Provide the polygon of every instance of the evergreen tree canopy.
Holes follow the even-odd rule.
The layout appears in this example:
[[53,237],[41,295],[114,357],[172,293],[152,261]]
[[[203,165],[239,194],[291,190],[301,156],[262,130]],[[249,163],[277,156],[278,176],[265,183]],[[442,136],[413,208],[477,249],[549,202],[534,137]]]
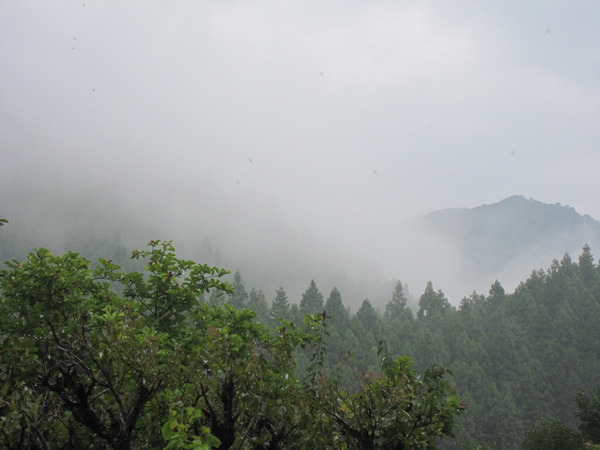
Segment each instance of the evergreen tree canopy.
[[349,318],[349,314],[347,310],[344,306],[342,300],[341,294],[338,289],[334,287],[331,292],[325,304],[325,310],[329,319],[333,322],[337,324],[343,324],[347,325]]
[[278,287],[275,297],[272,302],[269,314],[271,319],[271,324],[278,324],[279,319],[291,320],[290,306],[286,292],[282,287]]
[[401,282],[397,281],[390,301],[386,305],[384,315],[384,319],[388,321],[393,321],[397,320],[406,321],[412,321],[413,317],[412,312],[407,305],[407,300],[404,293],[404,289]]
[[417,314],[418,318],[422,319],[426,317],[429,318],[442,316],[453,308],[452,307],[441,290],[437,292],[434,291],[431,281],[429,281],[424,292],[420,298],[419,305],[419,310]]
[[489,300],[493,302],[498,302],[505,298],[505,291],[504,289],[498,280],[496,280],[492,285],[490,288],[489,293]]
[[307,290],[303,293],[299,308],[301,315],[310,314],[318,314],[324,312],[324,305],[323,296],[317,287],[315,281],[311,280],[310,284]]
[[585,439],[595,444],[600,444],[600,387],[594,396],[588,395],[581,391],[577,393],[576,400],[578,410],[576,414],[580,422],[579,429]]
[[242,281],[241,275],[239,271],[236,271],[234,275],[233,288],[233,293],[229,295],[228,303],[232,306],[236,308],[241,309],[248,307],[249,296]]

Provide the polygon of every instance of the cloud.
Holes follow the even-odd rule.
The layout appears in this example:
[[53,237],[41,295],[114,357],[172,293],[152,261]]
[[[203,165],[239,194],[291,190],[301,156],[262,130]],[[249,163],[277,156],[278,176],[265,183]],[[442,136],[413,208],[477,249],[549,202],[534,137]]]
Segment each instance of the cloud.
[[[253,204],[272,204],[298,234],[306,225],[335,245],[376,260],[384,258],[398,226],[406,220],[437,209],[486,203],[517,193],[549,202],[569,203],[583,213],[600,216],[592,195],[600,186],[591,169],[600,163],[598,152],[600,104],[598,6],[556,2],[551,9],[540,3],[475,4],[435,2],[256,2],[122,1],[80,2],[6,2],[0,16],[0,53],[5,57],[0,71],[0,181],[5,185],[28,183],[56,186],[103,186],[131,203],[177,205],[182,192],[202,199],[220,197],[212,189]],[[390,261],[385,268],[390,276],[402,278]]]

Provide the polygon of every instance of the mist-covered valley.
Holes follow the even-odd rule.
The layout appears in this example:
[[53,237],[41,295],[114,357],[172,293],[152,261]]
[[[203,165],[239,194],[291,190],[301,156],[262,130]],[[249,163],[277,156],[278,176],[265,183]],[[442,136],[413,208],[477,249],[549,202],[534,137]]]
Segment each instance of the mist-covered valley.
[[[353,307],[367,297],[381,307],[397,279],[407,284],[416,298],[430,280],[456,304],[472,291],[485,292],[497,277],[511,290],[529,272],[568,252],[579,252],[586,236],[558,245],[563,239],[516,236],[523,251],[506,254],[493,250],[487,258],[475,251],[493,237],[480,233],[493,219],[441,232],[414,220],[436,211],[492,204],[517,194],[546,203],[568,205],[597,219],[600,215],[592,193],[598,191],[597,162],[599,100],[594,60],[597,6],[585,13],[565,3],[551,11],[528,6],[515,15],[513,8],[468,8],[382,3],[361,7],[334,1],[321,19],[313,13],[317,5],[293,2],[277,6],[264,3],[251,8],[238,1],[226,5],[134,3],[37,4],[33,9],[7,3],[1,16],[0,52],[7,58],[0,73],[0,209],[16,228],[45,238],[39,245],[62,245],[66,233],[102,232],[111,238],[118,231],[125,245],[138,247],[158,236],[174,240],[179,251],[240,271],[249,283],[271,293],[281,284],[296,298],[313,277],[326,291],[338,285]],[[481,243],[466,245],[460,233],[474,234]],[[512,237],[501,233],[496,240],[503,243]]]
[[4,187],[3,217],[10,219],[10,225],[5,228],[0,255],[4,261],[24,257],[26,252],[42,246],[57,252],[74,250],[94,259],[101,244],[108,248],[120,246],[129,251],[142,248],[152,239],[172,240],[181,256],[240,273],[246,285],[264,292],[268,299],[273,299],[277,289],[282,286],[296,304],[312,279],[324,293],[336,287],[342,292],[346,305],[355,310],[366,297],[380,310],[386,305],[397,281],[403,282],[409,300],[416,312],[418,299],[429,281],[456,306],[473,292],[486,294],[496,279],[510,292],[533,271],[549,266],[553,259],[561,260],[565,253],[577,255],[586,243],[593,249],[600,245],[600,224],[589,216],[583,216],[570,207],[544,203],[518,196],[475,208],[461,208],[437,211],[393,227],[383,225],[376,239],[365,230],[368,246],[361,242],[348,242],[335,234],[327,234],[319,226],[318,218],[298,224],[286,220],[275,200],[261,202],[244,194],[241,190],[227,191],[208,173],[190,186],[140,184],[137,191],[116,192],[112,186],[80,184],[75,188],[41,180],[21,185],[17,183]]
[[[17,307],[10,317],[39,318],[41,326],[62,310],[62,295],[84,308],[84,317],[111,317],[110,295],[95,296],[86,291],[87,282],[100,286],[107,280],[125,284],[121,294],[145,306],[144,293],[155,292],[155,288],[131,289],[136,283],[172,280],[176,265],[168,258],[162,276],[155,264],[170,253],[148,253],[140,265],[139,252],[130,257],[130,248],[143,248],[149,240],[172,235],[179,256],[226,268],[234,272],[225,278],[235,290],[221,293],[218,282],[211,291],[190,297],[198,304],[180,315],[202,314],[198,327],[211,324],[202,348],[205,355],[202,383],[213,383],[211,373],[216,373],[217,390],[224,369],[237,374],[244,363],[253,366],[258,336],[232,340],[243,350],[228,368],[228,356],[210,357],[205,348],[221,345],[217,331],[230,330],[210,314],[239,315],[231,327],[254,327],[265,326],[261,339],[282,339],[289,332],[310,330],[311,318],[322,321],[319,344],[296,350],[293,360],[299,387],[318,367],[320,384],[337,399],[332,417],[338,417],[338,395],[360,395],[374,383],[384,380],[386,357],[397,354],[405,377],[392,385],[399,389],[409,389],[408,374],[412,365],[427,379],[438,369],[456,386],[456,396],[444,397],[444,420],[452,426],[454,437],[432,432],[425,448],[461,449],[466,447],[543,449],[552,430],[562,430],[550,438],[565,448],[583,449],[584,442],[594,442],[584,427],[579,435],[574,430],[579,420],[588,425],[586,402],[598,401],[592,390],[600,383],[598,365],[599,270],[588,245],[572,256],[557,257],[536,269],[524,264],[599,238],[600,223],[566,206],[547,204],[517,196],[479,207],[436,211],[405,224],[390,245],[397,245],[395,262],[409,283],[428,272],[435,285],[427,283],[422,293],[412,294],[411,286],[389,279],[381,266],[370,266],[366,258],[306,230],[296,231],[269,205],[258,205],[219,193],[207,185],[203,191],[207,199],[202,210],[194,209],[194,202],[182,192],[173,205],[155,205],[146,210],[141,200],[129,207],[122,198],[94,190],[49,190],[22,187],[11,196],[0,232],[0,258],[17,260],[0,274],[3,287],[0,308]],[[49,442],[61,442],[62,434],[48,431],[47,409],[37,408],[34,426],[12,420],[19,403],[0,392],[5,419],[2,440],[9,442],[15,432],[26,438],[41,435]],[[515,289],[495,280],[486,292],[465,294],[457,305],[444,291],[442,280],[461,289],[499,273],[520,278]],[[170,421],[150,408],[141,423],[154,423],[153,431],[132,433],[131,439],[161,446],[172,435],[155,431]],[[305,424],[294,430],[312,444],[300,444],[300,448],[313,448],[315,440],[329,440]],[[70,376],[74,369],[63,361],[70,355],[61,344],[55,371]],[[41,251],[24,254],[42,245],[58,255],[72,249],[94,262],[90,265],[72,254],[55,257]],[[82,348],[105,358],[104,338],[114,331],[110,325],[95,346]],[[223,432],[214,425],[208,430],[222,442],[240,434],[239,430]],[[13,386],[12,358],[0,361],[8,386]],[[293,398],[276,399],[278,407],[295,405],[293,421],[301,414]],[[170,369],[176,363],[178,352],[169,348],[164,357]],[[251,387],[252,399],[257,388],[240,379],[236,393]],[[183,373],[196,363],[186,355],[180,369]],[[187,289],[188,281],[175,281],[173,293]],[[129,322],[119,334],[136,332],[136,321]],[[5,342],[10,334],[10,321],[1,322]],[[103,435],[91,433],[82,442],[99,442]],[[385,432],[397,437],[403,428],[395,425]],[[69,425],[69,433],[86,433],[84,428]],[[42,342],[41,328],[28,336]],[[49,299],[49,309],[39,314],[44,298]],[[327,400],[319,396],[318,408],[328,408]],[[138,274],[122,275],[137,270],[149,272],[146,278]],[[427,389],[447,389],[437,381]],[[177,379],[174,387],[178,393],[185,382]],[[20,315],[29,306],[35,309],[35,314]],[[63,414],[57,403],[51,417]],[[152,319],[152,314],[145,313],[137,321]],[[69,339],[82,325],[76,321]],[[273,384],[266,384],[267,393],[272,397]],[[118,360],[126,358],[119,349]],[[349,448],[365,448],[359,443]],[[401,415],[403,422],[412,415]]]
[[[343,448],[392,448],[380,442],[366,445],[355,436],[386,436],[405,448],[546,449],[549,435],[558,449],[600,445],[599,426],[586,408],[600,401],[600,267],[593,255],[600,255],[600,176],[600,3],[507,1],[500,3],[297,1],[279,2],[50,1],[2,1],[0,11],[0,263],[0,281],[0,446],[30,448],[180,448],[197,444],[238,448],[333,448],[332,438]],[[361,423],[388,424],[388,429],[361,429],[360,416],[375,412]],[[161,249],[162,241],[173,241],[177,254]]]

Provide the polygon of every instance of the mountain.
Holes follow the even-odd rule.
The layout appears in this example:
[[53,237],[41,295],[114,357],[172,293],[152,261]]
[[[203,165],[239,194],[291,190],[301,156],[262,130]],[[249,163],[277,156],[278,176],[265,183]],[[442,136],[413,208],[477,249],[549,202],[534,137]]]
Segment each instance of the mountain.
[[590,242],[600,242],[600,224],[589,216],[579,214],[571,207],[558,204],[548,204],[521,196],[512,196],[494,204],[481,206],[471,209],[459,209],[440,211],[426,215],[421,220],[436,232],[444,234],[456,244],[462,247],[472,270],[491,273],[499,271],[516,259],[543,253],[559,258],[566,252],[580,251],[584,244]]
[[414,247],[416,242],[428,252],[420,256],[426,266],[430,261],[430,279],[446,292],[446,284],[453,295],[456,304],[456,295],[464,296],[474,289],[485,294],[496,278],[507,288],[512,289],[520,281],[526,279],[533,269],[547,268],[554,258],[560,260],[567,252],[575,258],[587,242],[593,250],[600,248],[600,223],[587,215],[582,215],[571,207],[558,204],[548,204],[516,195],[493,204],[488,204],[472,208],[459,208],[436,211],[420,217],[407,224],[400,233],[409,245]]
[[[291,301],[298,302],[312,278],[326,296],[335,285],[342,293],[346,304],[356,309],[367,296],[377,307],[383,308],[391,296],[395,279],[409,285],[409,297],[419,298],[429,280],[455,305],[474,291],[485,294],[497,278],[508,292],[528,277],[533,269],[547,268],[554,259],[561,259],[566,251],[576,257],[587,242],[593,251],[600,249],[600,223],[568,206],[548,204],[518,196],[509,197],[497,203],[470,208],[449,209],[433,212],[394,229],[392,235],[382,229],[379,241],[362,253],[350,243],[341,244],[309,228],[298,231],[275,206],[226,192],[209,179],[193,191],[171,190],[167,200],[153,190],[148,195],[120,193],[95,189],[42,188],[35,186],[20,186],[4,196],[0,213],[11,222],[0,232],[0,263],[14,258],[22,259],[29,250],[43,246],[55,252],[74,250],[94,259],[95,255],[111,258],[115,248],[120,246],[124,249],[141,248],[151,239],[172,239],[181,257],[240,271],[246,287],[262,289],[270,300],[279,286],[284,286]],[[199,201],[198,192],[204,193]]]

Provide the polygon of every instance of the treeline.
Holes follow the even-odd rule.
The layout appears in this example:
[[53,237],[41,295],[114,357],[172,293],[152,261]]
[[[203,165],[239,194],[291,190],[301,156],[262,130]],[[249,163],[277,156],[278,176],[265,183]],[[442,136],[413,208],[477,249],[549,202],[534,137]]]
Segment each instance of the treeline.
[[[291,379],[310,391],[294,391],[296,395],[315,395],[314,380],[336,380],[338,388],[348,396],[344,407],[358,401],[379,380],[393,381],[395,375],[385,372],[381,356],[390,361],[401,355],[415,359],[414,373],[407,369],[405,374],[423,373],[433,366],[448,368],[453,374],[452,383],[461,401],[459,410],[467,412],[456,419],[453,429],[437,430],[422,441],[432,445],[432,437],[453,432],[457,438],[437,439],[438,445],[444,448],[476,448],[507,449],[535,445],[535,437],[557,435],[556,440],[571,436],[577,443],[594,442],[593,433],[578,433],[582,425],[576,398],[592,401],[590,417],[585,426],[600,429],[600,410],[595,420],[593,401],[600,402],[600,394],[593,396],[600,384],[600,268],[595,262],[589,247],[585,245],[576,262],[567,255],[560,261],[553,261],[549,269],[535,271],[511,293],[506,293],[500,282],[494,282],[487,295],[476,293],[462,300],[458,307],[452,306],[442,292],[428,283],[415,308],[409,307],[403,286],[399,281],[387,301],[375,300],[386,307],[380,310],[367,300],[353,313],[345,306],[342,293],[335,288],[324,295],[313,280],[298,301],[290,300],[282,286],[270,299],[260,290],[244,285],[242,274],[236,273],[228,289],[203,290],[197,294],[202,308],[235,308],[230,311],[249,309],[255,314],[243,316],[244,329],[251,322],[265,330],[280,329],[279,333],[306,333],[290,351],[285,373],[271,367],[269,377],[280,381]],[[85,251],[95,252],[129,272],[142,271],[144,265],[112,240],[96,243],[90,238]],[[182,415],[194,413],[181,407],[176,411],[179,427],[189,434],[191,423],[201,423],[201,419]],[[121,298],[131,294],[119,280],[113,280],[110,286],[114,294]],[[312,405],[293,420],[306,427],[313,423],[306,418],[315,413]],[[8,350],[4,350],[0,364],[4,371],[2,377],[16,381],[6,364]],[[284,422],[290,418],[287,404],[279,404],[275,417]],[[262,330],[243,339],[268,340]],[[316,320],[310,332],[304,319],[308,316]],[[307,427],[303,439],[316,434]],[[252,419],[246,416],[246,426],[251,429]],[[204,428],[196,427],[196,435],[201,436]],[[334,426],[333,416],[329,414],[329,426]],[[252,354],[251,347],[239,346]],[[264,344],[265,355],[272,351]],[[359,447],[356,438],[347,438]],[[316,322],[324,326],[316,332]],[[544,440],[542,448],[552,448]],[[336,436],[344,435],[338,427]]]
[[439,443],[446,448],[464,448],[468,446],[499,449],[520,448],[527,435],[541,422],[553,420],[572,428],[577,426],[575,398],[578,392],[592,394],[600,384],[600,269],[586,244],[576,263],[567,255],[560,261],[554,260],[549,269],[536,271],[511,294],[507,294],[498,280],[491,286],[488,295],[475,293],[462,300],[458,308],[452,306],[441,291],[428,284],[419,299],[416,314],[408,307],[402,284],[398,282],[382,312],[366,299],[354,314],[344,305],[341,293],[335,287],[326,298],[312,280],[298,303],[291,303],[281,287],[270,303],[261,291],[246,288],[239,273],[234,276],[235,293],[228,296],[207,298],[207,302],[226,302],[240,308],[251,308],[259,321],[273,326],[280,317],[300,323],[304,314],[325,314],[328,334],[326,365],[340,375],[343,384],[350,389],[358,389],[360,374],[378,371],[377,342],[385,342],[390,354],[411,356],[420,371],[434,363],[451,369],[459,396],[468,406],[468,414],[460,417],[455,430],[457,437]]
[[[305,315],[301,324],[282,319],[276,330],[256,322],[254,312],[229,305],[211,305],[201,300],[208,293],[235,298],[234,288],[222,280],[225,270],[177,258],[169,242],[151,241],[148,250],[134,251],[131,258],[145,264],[142,271],[124,271],[111,260],[99,259],[96,265],[74,252],[56,256],[44,248],[32,251],[24,261],[11,261],[0,273],[0,447],[10,449],[73,449],[106,448],[129,450],[138,448],[217,449],[431,449],[437,438],[451,434],[456,416],[466,409],[457,399],[446,369],[435,365],[417,374],[410,358],[394,356],[381,344],[376,352],[380,362],[378,374],[363,373],[357,390],[344,389],[337,376],[326,368],[326,313]],[[300,370],[295,354],[305,356],[305,366]]]

